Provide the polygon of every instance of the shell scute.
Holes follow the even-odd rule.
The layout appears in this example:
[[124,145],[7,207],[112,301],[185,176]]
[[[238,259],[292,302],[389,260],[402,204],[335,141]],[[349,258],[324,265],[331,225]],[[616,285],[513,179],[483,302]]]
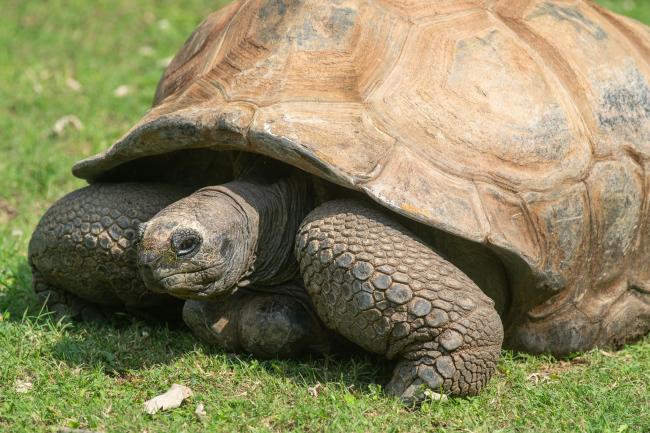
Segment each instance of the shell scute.
[[[645,157],[650,156],[650,88],[647,83],[650,69],[647,59],[648,46],[641,43],[635,33],[625,23],[587,2],[579,2],[570,6],[556,5],[552,1],[533,5],[522,14],[531,32],[547,41],[576,74],[580,87],[572,90],[576,101],[586,97],[586,103],[582,104],[583,117],[590,129],[596,157],[614,156],[622,146],[630,146]],[[641,37],[647,45],[648,35]]]
[[516,195],[490,183],[482,182],[476,182],[477,188],[490,225],[488,242],[511,251],[518,251],[527,263],[534,266],[543,262],[543,253],[538,242],[536,228],[531,223],[528,212],[522,199]]
[[[160,83],[153,109],[108,151],[76,164],[74,174],[91,180],[120,165],[150,155],[195,148],[250,151],[276,158],[343,186],[363,192],[398,213],[441,230],[510,253],[523,260],[540,279],[530,284],[531,290],[544,286],[548,292],[602,267],[604,288],[620,263],[631,266],[630,253],[646,247],[637,233],[648,213],[640,166],[650,155],[650,32],[643,25],[615,16],[586,1],[381,0],[300,1],[296,0],[252,0],[236,2],[206,19],[171,64]],[[589,251],[597,252],[592,263],[584,257]]]
[[[301,153],[296,153],[296,164],[310,171],[315,170],[305,165],[315,158],[320,166],[337,167],[337,171],[326,177],[340,184],[339,176],[341,172],[353,182],[367,177],[369,168],[377,166],[394,145],[395,139],[379,129],[370,117],[365,106],[357,103],[343,104],[332,104],[297,102],[272,105],[259,109],[256,118],[250,128],[251,143],[255,146],[259,139],[266,140],[270,136],[285,143],[285,146],[273,147],[274,156],[284,160],[286,156],[285,151],[286,147],[299,148]],[[300,156],[306,154],[311,155],[310,161]],[[256,145],[265,146],[264,140]]]
[[[385,161],[380,175],[363,184],[363,189],[373,198],[399,213],[413,215],[423,223],[434,220],[446,222],[442,228],[453,233],[457,233],[476,241],[484,241],[489,229],[481,208],[481,203],[475,185],[469,180],[451,175],[430,165],[422,157],[400,143]],[[390,182],[385,182],[386,177],[394,180]],[[462,232],[455,231],[462,225]]]
[[593,287],[609,287],[609,283],[618,278],[625,272],[636,248],[637,230],[640,224],[642,213],[642,208],[645,201],[644,186],[642,174],[637,164],[629,159],[624,159],[613,161],[602,161],[595,165],[587,182],[593,208],[599,210],[594,214],[595,231],[598,237],[590,252],[595,263],[596,276],[593,282]]
[[549,188],[567,178],[579,179],[587,171],[590,161],[590,148],[578,123],[567,108],[570,104],[558,89],[553,80],[514,36],[496,24],[486,11],[477,11],[471,15],[441,22],[435,21],[415,28],[397,65],[371,99],[373,108],[391,128],[392,133],[419,150],[423,157],[446,170],[459,172],[477,179],[498,180],[514,189],[527,188]]

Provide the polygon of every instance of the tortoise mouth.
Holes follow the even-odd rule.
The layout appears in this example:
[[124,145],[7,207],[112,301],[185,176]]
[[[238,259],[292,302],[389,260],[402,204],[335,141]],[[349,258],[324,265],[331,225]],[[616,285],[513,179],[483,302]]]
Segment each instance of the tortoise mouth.
[[190,278],[198,272],[193,273],[178,273],[164,277],[158,280],[158,285],[163,291],[177,296],[185,294],[189,295],[204,292],[209,289],[209,285],[207,286],[200,280],[198,284],[193,282],[194,278]]
[[639,284],[630,284],[629,287],[630,290],[638,293],[644,295],[650,295],[650,287],[648,286],[643,286]]
[[154,292],[167,294],[184,299],[191,299],[211,297],[222,291],[218,289],[219,276],[215,266],[206,267],[194,270],[190,270],[176,271],[172,273],[164,273],[157,269],[153,269],[147,266],[143,266],[140,270],[143,279],[147,288]]

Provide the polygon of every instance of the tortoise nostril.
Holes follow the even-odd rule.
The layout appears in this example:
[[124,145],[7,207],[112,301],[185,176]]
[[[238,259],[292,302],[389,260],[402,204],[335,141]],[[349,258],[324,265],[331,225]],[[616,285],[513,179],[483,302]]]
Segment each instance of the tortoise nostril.
[[202,240],[200,235],[196,231],[189,229],[181,229],[174,232],[171,238],[171,249],[180,257],[187,257],[193,255],[200,247]]

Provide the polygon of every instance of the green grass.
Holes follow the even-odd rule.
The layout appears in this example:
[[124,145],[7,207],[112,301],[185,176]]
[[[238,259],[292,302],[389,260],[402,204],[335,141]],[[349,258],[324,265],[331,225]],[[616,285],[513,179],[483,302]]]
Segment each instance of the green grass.
[[[650,338],[615,353],[592,351],[569,362],[504,352],[497,374],[479,397],[427,403],[421,409],[405,410],[398,402],[383,395],[379,386],[389,375],[391,366],[371,358],[264,361],[221,353],[197,343],[186,330],[149,325],[126,318],[114,326],[56,323],[40,312],[31,291],[25,252],[29,236],[43,211],[61,195],[84,184],[68,173],[73,162],[106,147],[147,109],[164,63],[180,46],[200,19],[221,2],[204,0],[54,0],[50,1],[4,0],[0,9],[0,238],[0,431],[15,432],[54,431],[60,426],[110,432],[293,431],[527,431],[650,432]],[[142,402],[164,391],[174,382],[190,386],[195,394],[180,409],[150,416],[143,413]],[[604,1],[607,6],[650,21],[650,2]],[[60,136],[52,133],[54,123],[64,115],[77,115],[84,129],[67,128]],[[193,414],[197,403],[204,402],[208,416],[203,422]],[[126,84],[132,91],[122,98],[115,96],[114,90]],[[81,84],[79,92],[72,89],[70,78]],[[319,390],[313,397],[309,387]]]
[[597,0],[600,4],[615,12],[633,17],[645,23],[650,23],[650,3],[646,0]]

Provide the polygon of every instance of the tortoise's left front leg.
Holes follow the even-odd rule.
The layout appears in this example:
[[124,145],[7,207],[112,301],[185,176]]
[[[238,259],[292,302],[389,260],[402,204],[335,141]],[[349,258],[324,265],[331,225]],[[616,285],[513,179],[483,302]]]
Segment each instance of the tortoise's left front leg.
[[399,360],[387,390],[408,402],[421,399],[422,386],[453,395],[474,395],[483,387],[495,370],[503,338],[502,324],[492,301],[463,273],[387,215],[365,204],[349,200],[340,200],[326,203],[311,213],[302,224],[297,238],[296,251],[305,285],[321,318],[326,325],[367,350]]
[[60,199],[48,209],[35,229],[30,240],[28,258],[33,274],[33,287],[40,299],[57,315],[73,318],[101,317],[104,310],[125,308],[130,311],[174,318],[180,311],[180,300],[148,291],[140,277],[137,266],[137,247],[139,226],[147,221],[161,209],[192,191],[184,187],[155,183],[96,183],[72,192]]

